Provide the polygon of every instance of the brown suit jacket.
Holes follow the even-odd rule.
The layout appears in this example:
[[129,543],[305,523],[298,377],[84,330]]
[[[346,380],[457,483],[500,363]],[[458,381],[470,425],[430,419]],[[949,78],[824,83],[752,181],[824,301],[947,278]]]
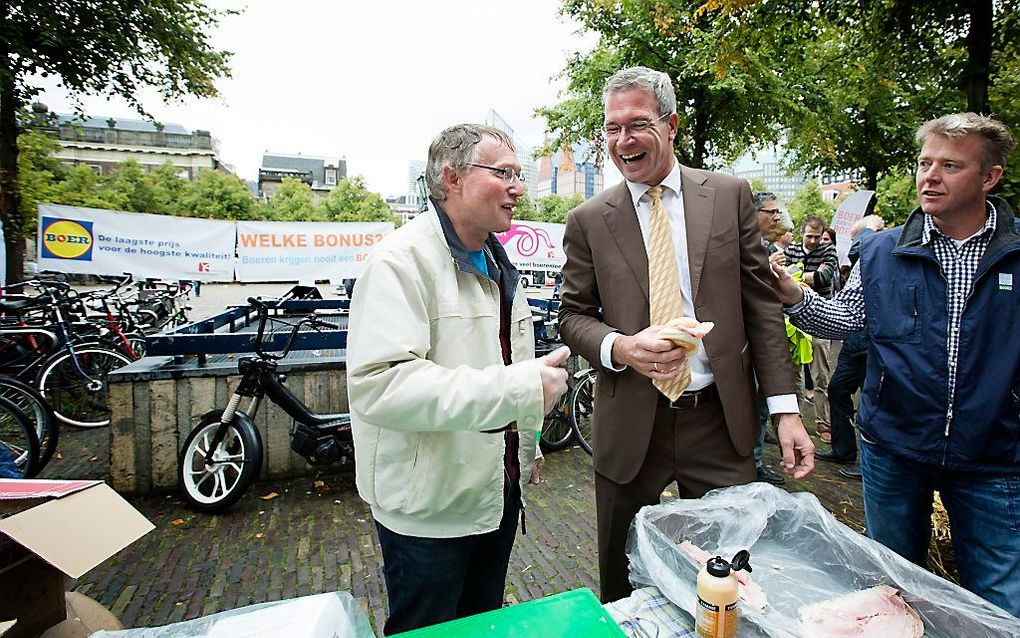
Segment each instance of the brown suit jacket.
[[[716,323],[703,342],[720,395],[730,438],[738,454],[750,455],[757,440],[758,410],[753,378],[755,369],[765,396],[796,392],[781,307],[773,288],[748,184],[742,179],[681,166],[681,187],[685,213],[693,302],[697,319]],[[628,368],[620,373],[601,368],[600,347],[605,335],[616,330],[630,336],[649,326],[647,254],[627,183],[620,183],[569,212],[563,241],[566,257],[561,288],[560,329],[564,342],[599,369],[593,428],[596,472],[620,484],[631,482],[643,463],[651,435],[658,393],[648,378]]]

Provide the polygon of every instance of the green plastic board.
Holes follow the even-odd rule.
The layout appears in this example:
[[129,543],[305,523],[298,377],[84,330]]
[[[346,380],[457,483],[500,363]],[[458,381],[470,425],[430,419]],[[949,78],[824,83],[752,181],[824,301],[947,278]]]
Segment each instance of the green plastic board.
[[396,635],[391,638],[534,638],[538,636],[545,638],[625,638],[625,634],[601,605],[590,589],[582,588],[540,599],[505,607],[500,609]]

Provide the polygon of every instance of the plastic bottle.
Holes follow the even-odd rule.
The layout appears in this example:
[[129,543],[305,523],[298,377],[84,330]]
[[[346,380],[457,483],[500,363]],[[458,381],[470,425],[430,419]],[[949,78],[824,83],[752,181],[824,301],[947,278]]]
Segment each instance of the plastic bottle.
[[696,635],[700,638],[735,638],[739,619],[737,606],[738,592],[738,582],[732,572],[742,569],[751,570],[749,563],[749,553],[745,550],[740,550],[732,561],[728,562],[719,556],[710,559],[699,573],[697,580],[697,596]]

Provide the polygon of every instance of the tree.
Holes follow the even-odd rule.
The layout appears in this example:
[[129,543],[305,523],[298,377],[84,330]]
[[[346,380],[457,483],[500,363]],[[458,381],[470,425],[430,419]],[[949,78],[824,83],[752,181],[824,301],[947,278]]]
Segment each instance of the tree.
[[359,176],[344,178],[322,203],[322,214],[325,220],[341,222],[394,222],[394,214],[380,195],[368,190],[363,177]]
[[754,178],[750,180],[750,187],[753,192],[767,192],[768,189],[764,181],[760,178]]
[[141,164],[136,160],[132,158],[122,163],[116,171],[110,176],[109,185],[110,190],[116,194],[117,199],[125,202],[124,206],[119,209],[129,212],[165,214],[169,211],[162,210],[157,201],[157,194],[153,181],[145,172]]
[[574,208],[580,205],[584,200],[582,195],[577,193],[567,196],[556,194],[551,194],[537,200],[537,213],[538,221],[549,223],[565,223],[567,213]]
[[514,219],[522,221],[540,221],[536,208],[526,191],[518,199],[514,211]]
[[902,225],[917,205],[916,186],[915,176],[911,173],[902,170],[888,173],[879,181],[876,191],[876,204],[875,213],[881,216],[888,226]]
[[86,165],[78,165],[67,170],[62,181],[55,184],[53,203],[93,208],[115,210],[125,210],[128,205],[123,193],[110,189],[110,179],[99,175]]
[[243,220],[254,219],[256,200],[245,182],[233,174],[228,174],[212,169],[202,169],[194,182],[187,183],[181,194],[176,210],[179,215],[191,217],[228,220]]
[[[677,95],[679,130],[674,149],[683,164],[700,168],[735,158],[751,144],[778,140],[778,116],[782,111],[781,74],[756,55],[749,54],[746,41],[730,37],[732,16],[698,10],[701,0],[632,0],[609,2],[602,0],[565,0],[562,12],[599,35],[599,44],[591,53],[572,55],[561,75],[569,79],[565,100],[554,106],[538,109],[537,113],[546,118],[551,135],[546,150],[581,139],[591,140],[599,151],[603,148],[600,129],[602,123],[601,94],[604,79],[623,66],[644,65],[664,72],[671,76]],[[783,30],[768,35],[785,38]]]
[[799,235],[804,221],[807,217],[814,216],[822,218],[829,225],[834,211],[832,206],[822,198],[821,192],[817,180],[809,179],[798,189],[788,205],[788,211],[794,223],[794,233]]
[[214,49],[207,36],[223,16],[235,12],[210,9],[203,0],[184,0],[97,2],[91,0],[35,1],[14,0],[0,3],[0,213],[6,236],[7,270],[10,280],[17,281],[23,274],[24,247],[20,199],[18,156],[18,116],[38,90],[31,79],[36,76],[57,76],[62,86],[76,96],[91,93],[121,96],[144,115],[148,114],[136,96],[142,87],[154,87],[165,100],[186,96],[211,97],[218,95],[213,80],[229,75],[229,53]]
[[52,138],[39,132],[31,131],[19,136],[18,141],[19,152],[18,159],[21,182],[20,215],[15,219],[11,219],[12,224],[17,224],[24,235],[30,235],[36,231],[38,203],[54,203],[58,201],[56,185],[63,178],[64,170],[53,155],[59,144]]
[[270,220],[275,221],[324,221],[325,217],[309,185],[297,179],[291,178],[284,178],[281,185],[272,195],[266,209]]
[[173,165],[172,161],[168,160],[161,165],[152,170],[149,175],[152,182],[154,201],[157,209],[162,214],[175,215],[179,214],[181,202],[191,182],[179,175],[179,169]]

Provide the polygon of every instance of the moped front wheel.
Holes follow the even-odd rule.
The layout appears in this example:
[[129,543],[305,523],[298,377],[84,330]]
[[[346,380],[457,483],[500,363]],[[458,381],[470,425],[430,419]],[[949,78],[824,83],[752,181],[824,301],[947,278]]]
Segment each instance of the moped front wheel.
[[[225,510],[238,501],[247,488],[258,476],[263,452],[260,438],[250,423],[236,418],[229,424],[221,426],[219,413],[212,413],[205,416],[186,439],[179,459],[178,478],[181,491],[190,508],[203,513],[217,513]],[[213,440],[220,426],[227,428],[221,442],[211,450]]]

